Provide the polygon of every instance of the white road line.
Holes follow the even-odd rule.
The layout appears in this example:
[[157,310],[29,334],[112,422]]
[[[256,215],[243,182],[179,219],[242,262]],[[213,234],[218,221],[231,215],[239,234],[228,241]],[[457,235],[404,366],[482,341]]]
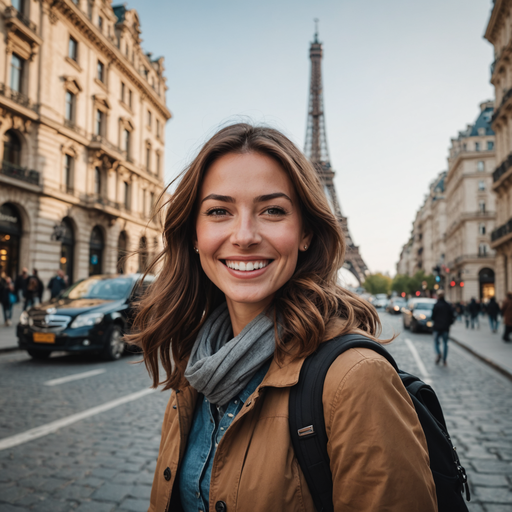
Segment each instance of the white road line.
[[81,379],[90,377],[104,373],[107,370],[103,369],[96,369],[98,370],[93,370],[85,372],[70,375],[65,377],[54,379],[44,382],[44,385],[49,386],[54,386],[62,384],[68,382]]
[[61,428],[65,427],[84,419],[109,410],[121,405],[138,399],[154,392],[156,389],[145,389],[117,399],[72,415],[63,418],[29,430],[20,434],[5,438],[0,440],[0,451],[10,448],[47,435],[57,431]]
[[431,384],[430,376],[425,366],[418,353],[416,348],[410,339],[406,338],[404,340],[413,356],[418,367],[420,373],[423,379],[427,384]]

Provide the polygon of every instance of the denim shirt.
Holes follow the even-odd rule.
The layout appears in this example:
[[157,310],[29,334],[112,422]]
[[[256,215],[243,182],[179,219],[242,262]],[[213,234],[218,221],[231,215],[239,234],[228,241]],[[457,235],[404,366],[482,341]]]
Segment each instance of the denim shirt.
[[271,361],[267,361],[256,373],[244,389],[224,407],[224,414],[219,418],[222,413],[217,413],[215,405],[210,403],[202,394],[199,395],[184,457],[179,472],[179,485],[181,502],[184,512],[209,512],[209,496],[211,473],[216,449],[222,437],[250,395],[254,392],[265,376],[270,366]]

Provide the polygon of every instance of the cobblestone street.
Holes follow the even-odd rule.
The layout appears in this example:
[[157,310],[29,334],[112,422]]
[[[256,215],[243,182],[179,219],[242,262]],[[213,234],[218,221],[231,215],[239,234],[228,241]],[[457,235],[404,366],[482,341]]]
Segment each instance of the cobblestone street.
[[[74,422],[33,440],[21,440],[20,444],[0,450],[0,512],[49,511],[111,512],[124,511],[141,512],[146,511],[158,448],[161,423],[169,392],[162,393],[157,391]],[[468,508],[473,512],[503,512],[512,510],[512,382],[451,342],[447,368],[435,366],[431,336],[427,334],[414,334],[404,331],[389,348],[402,368],[431,381],[442,403],[453,439],[468,473],[471,485],[472,500]],[[0,444],[13,436],[133,394],[148,388],[149,380],[144,366],[132,364],[139,356],[125,357],[116,363],[105,363],[92,358],[83,359],[73,356],[57,355],[44,362],[33,362],[23,351],[0,355]],[[402,330],[401,317],[382,314],[385,336]],[[76,380],[48,385],[48,381],[95,370],[95,374]],[[413,353],[415,348],[424,366],[420,369]]]

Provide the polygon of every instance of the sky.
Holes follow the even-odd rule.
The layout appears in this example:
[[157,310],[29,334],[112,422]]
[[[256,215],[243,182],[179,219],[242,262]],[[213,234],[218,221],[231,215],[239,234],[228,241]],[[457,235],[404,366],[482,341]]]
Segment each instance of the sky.
[[255,2],[244,0],[128,0],[126,6],[137,10],[140,17],[144,50],[165,58],[167,85],[167,105],[173,115],[166,128],[165,170],[167,182],[177,176],[195,156],[201,145],[221,127],[229,123],[243,121],[269,125],[281,130],[302,149],[305,141],[310,67],[309,46],[314,34],[314,19],[319,18],[319,37],[324,47],[323,74],[325,119],[331,164],[336,172],[335,184],[343,213],[348,219],[350,233],[369,269],[394,275],[401,248],[408,240],[415,214],[422,203],[430,182],[447,167],[446,159],[451,139],[478,117],[480,102],[494,98],[493,88],[489,82],[493,48],[483,37],[492,7],[492,0],[432,0],[425,2],[402,0],[262,0]]

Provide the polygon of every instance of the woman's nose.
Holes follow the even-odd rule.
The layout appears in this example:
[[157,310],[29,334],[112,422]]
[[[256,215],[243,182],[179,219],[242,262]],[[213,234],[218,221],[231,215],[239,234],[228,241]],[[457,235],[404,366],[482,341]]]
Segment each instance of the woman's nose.
[[258,244],[261,240],[256,219],[254,219],[253,215],[247,214],[241,214],[233,226],[233,231],[231,235],[231,242],[241,248],[247,248],[255,244]]

